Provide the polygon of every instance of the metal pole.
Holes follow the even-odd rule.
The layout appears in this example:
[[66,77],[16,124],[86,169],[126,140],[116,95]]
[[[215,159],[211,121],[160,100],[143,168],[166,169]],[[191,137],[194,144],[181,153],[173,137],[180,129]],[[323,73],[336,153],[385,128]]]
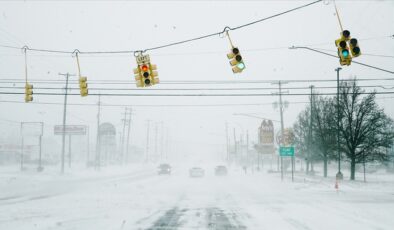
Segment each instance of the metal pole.
[[71,168],[71,135],[69,135],[69,149],[68,153],[69,151],[68,158],[69,168]]
[[59,72],[59,75],[66,76],[66,81],[65,94],[64,101],[63,116],[63,120],[62,145],[61,165],[61,171],[62,175],[64,173],[65,155],[65,138],[66,124],[67,106],[68,85],[70,73],[64,74],[60,74]]
[[123,125],[122,140],[120,148],[121,146],[121,161],[123,165],[124,162],[124,146],[125,134],[126,120],[127,110],[127,106],[125,109],[123,123]]
[[99,93],[98,107],[97,120],[97,132],[96,147],[95,166],[96,170],[99,170],[100,168],[100,163],[101,165],[100,158],[101,145],[100,136],[100,128],[99,130],[100,124],[100,115],[101,97]]
[[313,95],[312,97],[313,91],[313,85],[311,85],[310,88],[310,117],[309,134],[308,151],[308,162],[307,173],[309,173],[309,166],[311,163],[311,159],[312,155],[311,151],[312,147],[312,133],[313,115]]
[[148,162],[149,158],[149,134],[150,124],[150,120],[147,120],[147,134],[146,149],[146,157],[145,162]]
[[[23,170],[23,162],[24,148],[24,141],[23,134],[22,134],[21,149],[21,155],[20,168],[22,172]],[[22,128],[22,124],[21,122],[21,126]]]
[[227,162],[228,164],[230,159],[229,156],[229,144],[228,129],[228,124],[226,121],[225,125],[226,139],[226,144],[227,158]]
[[233,128],[234,143],[235,148],[234,146],[235,150],[234,151],[234,153],[236,157],[237,151],[237,146],[236,135],[235,128]]
[[[283,145],[284,129],[283,112],[282,95],[281,81],[279,81],[279,98],[280,110],[281,132],[281,136],[282,136],[280,144]],[[283,158],[284,157],[280,156],[281,168],[281,179],[283,182],[283,175],[284,177],[283,168]]]
[[248,166],[249,164],[249,155],[248,151],[249,145],[249,137],[248,130],[246,130],[246,162]]
[[341,180],[343,179],[343,175],[341,172],[341,168],[340,161],[341,163],[340,145],[340,120],[339,101],[339,71],[343,68],[338,67],[338,68],[334,70],[337,72],[337,146],[338,164],[338,172],[336,176],[337,180]]
[[169,146],[169,130],[170,129],[166,128],[166,147],[165,156],[166,160],[168,160],[168,156]]
[[126,162],[128,162],[129,158],[129,151],[128,153],[129,147],[129,142],[130,134],[131,122],[132,108],[130,108],[128,123],[127,141],[126,142]]
[[159,123],[155,122],[155,157],[159,156],[158,155],[158,124]]
[[366,175],[365,160],[365,153],[363,153],[363,170],[364,178],[364,182],[366,182]]
[[88,167],[89,163],[90,148],[90,144],[89,131],[89,125],[87,128],[87,157],[86,164]]
[[39,165],[38,170],[40,171],[42,167],[42,135],[39,135]]
[[160,133],[160,157],[162,161],[163,159],[163,152],[164,146],[163,148],[164,142],[164,124],[162,120],[160,123],[161,124]]

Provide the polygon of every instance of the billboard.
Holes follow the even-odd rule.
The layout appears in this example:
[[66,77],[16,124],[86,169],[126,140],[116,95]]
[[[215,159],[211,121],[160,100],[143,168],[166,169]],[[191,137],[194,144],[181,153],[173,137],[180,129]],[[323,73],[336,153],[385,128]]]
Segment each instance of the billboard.
[[65,125],[67,126],[59,125],[55,125],[54,128],[54,134],[57,135],[64,135],[62,134],[69,135],[86,135],[87,126],[83,125]]
[[274,128],[273,124],[271,120],[263,120],[260,127],[259,128],[259,144],[268,145],[273,145],[274,143]]

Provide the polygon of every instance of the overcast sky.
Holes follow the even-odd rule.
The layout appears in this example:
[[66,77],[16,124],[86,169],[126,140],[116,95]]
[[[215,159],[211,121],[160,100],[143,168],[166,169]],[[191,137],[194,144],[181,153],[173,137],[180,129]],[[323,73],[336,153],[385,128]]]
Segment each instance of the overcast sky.
[[[71,51],[77,49],[84,51],[140,50],[222,31],[225,26],[236,27],[313,1],[53,1],[0,1],[0,45]],[[157,64],[160,80],[164,83],[157,85],[151,89],[180,88],[205,88],[278,87],[270,84],[182,85],[167,85],[165,81],[230,81],[322,79],[336,79],[335,68],[339,67],[338,59],[301,49],[291,50],[287,48],[294,45],[324,49],[329,53],[336,54],[334,41],[339,38],[340,30],[332,1],[325,1],[285,15],[230,32],[233,43],[239,47],[247,68],[242,74],[233,75],[226,56],[230,48],[227,38],[216,36],[188,43],[156,50],[149,52],[152,63]],[[162,121],[169,130],[172,139],[181,146],[179,150],[198,155],[195,146],[204,143],[223,144],[225,140],[225,121],[229,123],[230,130],[236,129],[237,134],[249,130],[251,141],[256,141],[257,128],[261,121],[257,119],[232,115],[236,113],[245,113],[279,120],[279,113],[271,104],[278,100],[278,96],[242,97],[118,97],[102,96],[102,104],[133,105],[133,143],[142,147],[145,145],[147,119],[152,120],[151,124]],[[357,58],[357,61],[394,71],[394,1],[336,1],[344,28],[350,30],[352,36],[358,38],[363,55]],[[33,103],[23,103],[23,95],[0,95],[0,125],[3,136],[18,134],[19,125],[11,121],[45,121],[46,135],[53,135],[53,125],[61,124],[64,96],[35,95]],[[131,81],[125,87],[135,89],[132,70],[137,65],[132,54],[112,54],[86,55],[80,54],[81,73],[87,77],[91,93],[99,93],[95,88],[108,86],[89,82],[100,80]],[[65,80],[58,73],[77,73],[76,61],[71,55],[28,51],[28,80]],[[0,79],[24,79],[24,57],[21,50],[0,47]],[[93,143],[96,121],[97,106],[68,106],[68,124],[87,124],[93,130],[91,138]],[[353,64],[340,72],[341,78],[347,79],[352,77],[374,79],[393,78],[392,74]],[[298,113],[303,109],[308,100],[308,96],[283,96],[289,105],[285,112],[285,126],[292,126]],[[101,118],[102,122],[112,122],[120,132],[123,106],[103,106]],[[378,101],[390,116],[394,118],[393,98],[383,94]],[[95,96],[81,97],[69,96],[69,103],[95,104],[99,99]],[[142,93],[229,93],[229,91],[161,91],[157,92],[150,90]],[[392,81],[367,81],[359,84],[393,87]],[[217,106],[185,107],[170,106],[146,107],[137,105],[213,105]],[[309,87],[310,83],[288,83],[285,87]],[[255,91],[242,91],[242,93],[275,93],[275,89]],[[317,86],[335,86],[336,82],[312,83]],[[226,146],[222,145],[207,151],[222,151]],[[0,83],[1,86],[23,86],[23,83],[12,84]],[[296,91],[290,89],[290,93],[309,93],[308,89]],[[255,104],[251,105],[218,106],[223,104]],[[77,84],[77,78],[73,77],[69,80]],[[40,87],[53,86],[40,83]],[[372,55],[386,55],[391,57],[381,57]],[[23,88],[11,91],[23,92]],[[335,92],[334,88],[323,92]],[[37,104],[47,102],[60,104]],[[122,87],[117,84],[107,87]],[[55,137],[55,141],[60,142],[60,137]],[[3,93],[11,90],[2,88]],[[65,87],[59,83],[55,87]],[[38,89],[33,92],[46,92]]]

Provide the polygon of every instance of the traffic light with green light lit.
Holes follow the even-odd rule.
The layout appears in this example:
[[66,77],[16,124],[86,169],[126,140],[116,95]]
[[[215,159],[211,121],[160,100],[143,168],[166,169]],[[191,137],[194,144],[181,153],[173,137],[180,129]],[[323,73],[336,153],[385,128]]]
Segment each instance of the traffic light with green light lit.
[[349,42],[350,50],[351,52],[353,57],[357,57],[361,55],[361,51],[358,44],[358,40],[356,38],[352,38],[352,40],[351,38]]
[[227,56],[230,61],[230,64],[232,68],[233,73],[241,73],[246,67],[244,63],[243,59],[238,48],[237,47],[233,47],[231,51]]
[[343,65],[348,65],[348,67],[351,63],[352,58],[350,54],[349,48],[347,44],[347,42],[350,38],[350,33],[348,30],[344,30],[341,35],[341,38],[336,40],[335,43],[338,49],[338,55],[340,59],[340,63],[343,67]]

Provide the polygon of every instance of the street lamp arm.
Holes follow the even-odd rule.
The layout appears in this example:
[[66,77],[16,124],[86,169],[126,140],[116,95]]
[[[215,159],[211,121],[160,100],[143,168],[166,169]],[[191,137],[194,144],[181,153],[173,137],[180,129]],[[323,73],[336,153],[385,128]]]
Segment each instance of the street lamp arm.
[[248,114],[240,113],[233,113],[233,115],[244,116],[256,118],[261,119],[270,120],[276,122],[280,122],[280,121],[267,118],[256,116]]

